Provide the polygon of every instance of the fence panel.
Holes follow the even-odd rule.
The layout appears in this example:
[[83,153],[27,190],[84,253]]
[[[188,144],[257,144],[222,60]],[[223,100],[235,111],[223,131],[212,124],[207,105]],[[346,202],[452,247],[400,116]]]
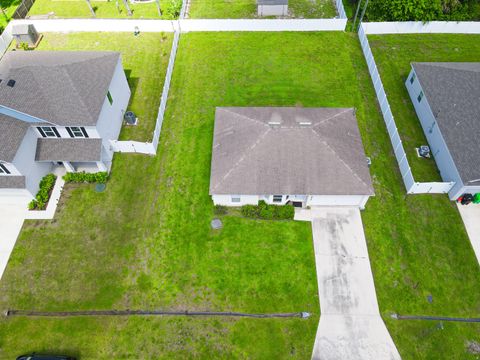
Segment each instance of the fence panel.
[[396,34],[419,33],[452,33],[475,34],[480,34],[480,22],[449,22],[435,21],[423,23],[424,22],[382,22],[362,23],[364,29],[366,34]]
[[335,5],[336,3],[336,8],[340,19],[347,19],[347,16],[344,8],[343,1],[341,0],[336,0]]
[[344,31],[348,19],[179,19],[179,24],[182,32],[205,31],[268,31],[272,32],[277,31]]
[[454,186],[454,182],[423,182],[419,183],[417,182],[412,187],[409,193],[413,194],[436,193],[443,194],[448,192]]
[[14,13],[12,17],[15,19],[22,19],[26,17],[29,11],[33,5],[35,1],[36,0],[22,0],[22,1],[17,8]]
[[10,45],[11,41],[13,40],[12,31],[12,23],[10,22],[4,30],[0,36],[0,59],[6,51]]
[[134,153],[140,153],[144,154],[155,155],[155,150],[152,144],[147,142],[129,141],[109,141],[112,147],[115,152]]
[[163,20],[119,19],[38,19],[34,20],[30,19],[23,19],[21,20],[14,20],[13,23],[18,24],[26,23],[27,24],[33,24],[38,32],[130,32],[134,32],[136,27],[141,32],[173,32],[175,20]]

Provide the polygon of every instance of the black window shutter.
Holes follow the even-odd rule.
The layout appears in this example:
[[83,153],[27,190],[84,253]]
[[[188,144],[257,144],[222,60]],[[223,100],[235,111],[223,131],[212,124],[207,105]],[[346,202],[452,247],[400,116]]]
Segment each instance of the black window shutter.
[[66,127],[66,129],[68,133],[71,138],[74,138],[74,136],[70,128],[68,127]]
[[37,127],[37,130],[40,132],[41,136],[45,138],[46,136],[44,132],[41,127]]
[[84,137],[87,138],[89,137],[84,127],[82,127],[80,128],[82,133],[83,133]]
[[10,171],[2,164],[0,164],[0,166],[4,172],[4,173],[9,174],[10,174]]
[[60,138],[60,135],[55,127],[52,127],[53,132],[55,133],[56,137]]

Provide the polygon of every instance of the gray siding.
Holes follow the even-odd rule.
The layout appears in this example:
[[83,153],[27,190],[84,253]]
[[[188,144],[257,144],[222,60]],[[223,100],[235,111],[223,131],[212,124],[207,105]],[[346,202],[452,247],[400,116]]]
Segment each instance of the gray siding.
[[453,200],[457,198],[461,195],[460,188],[463,188],[463,183],[455,164],[444,139],[441,133],[425,94],[420,103],[417,98],[423,90],[417,76],[412,84],[410,81],[415,71],[412,69],[405,83],[417,115],[426,137],[432,153],[443,180],[447,182],[455,182],[456,185],[449,191],[449,197]]
[[30,193],[32,197],[35,196],[39,188],[39,183],[42,177],[49,173],[52,168],[52,163],[35,162],[35,158],[37,142],[37,133],[34,128],[30,128],[27,132],[22,142],[12,163],[21,174],[25,176],[26,179],[25,186]]
[[105,93],[105,97],[103,105],[97,124],[97,131],[102,140],[104,149],[102,161],[107,162],[111,161],[114,152],[110,150],[110,140],[117,140],[123,123],[123,116],[128,106],[131,93],[123,68],[121,61],[121,58],[119,58],[109,89],[113,99],[112,106],[109,102]]

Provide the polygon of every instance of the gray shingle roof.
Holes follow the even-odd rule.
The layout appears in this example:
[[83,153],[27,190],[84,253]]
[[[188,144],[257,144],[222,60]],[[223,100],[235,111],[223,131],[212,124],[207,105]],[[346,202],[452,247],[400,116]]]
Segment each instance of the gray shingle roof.
[[18,189],[25,188],[25,176],[15,176],[10,175],[6,176],[0,176],[0,188],[14,188]]
[[472,180],[480,179],[480,63],[412,63],[427,100],[436,119],[439,127],[462,179],[465,184]]
[[353,109],[337,108],[308,108],[262,107],[244,108],[216,108],[210,183],[210,194],[260,195],[266,194],[317,195],[373,195],[373,189],[365,154]]
[[[42,51],[10,51],[5,54],[0,62],[0,104],[61,126],[82,126],[95,125],[97,121],[116,67],[120,54],[116,52],[84,52]],[[15,80],[15,85],[11,88],[7,84],[10,79]]]
[[2,114],[0,114],[0,161],[12,162],[23,139],[30,126],[30,124],[18,120]]
[[101,161],[101,152],[102,140],[98,138],[38,138],[37,143],[35,161],[65,161],[80,162]]

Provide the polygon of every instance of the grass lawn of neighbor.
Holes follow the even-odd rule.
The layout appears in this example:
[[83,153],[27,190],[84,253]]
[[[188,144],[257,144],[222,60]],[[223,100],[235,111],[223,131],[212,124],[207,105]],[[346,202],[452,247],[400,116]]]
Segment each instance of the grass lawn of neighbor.
[[44,36],[37,51],[45,50],[72,51],[117,51],[121,52],[123,66],[126,74],[131,91],[131,97],[128,109],[134,112],[137,116],[139,121],[137,126],[124,126],[120,136],[120,140],[152,141],[156,120],[173,38],[172,33],[142,33],[138,36],[134,36],[133,33],[77,33],[68,35],[57,33],[49,33]]
[[[257,18],[257,6],[256,0],[188,0],[187,13],[189,18]],[[289,17],[296,18],[332,18],[337,15],[335,5],[333,0],[289,0]]]
[[[168,19],[177,18],[181,7],[181,1],[175,0],[160,0],[160,8],[163,15],[160,16],[155,2],[141,3],[132,3],[128,2],[130,8],[132,12],[132,17],[128,16],[126,7],[124,5],[122,0],[97,1],[93,0],[91,3],[97,18],[125,18]],[[53,17],[64,18],[88,18],[93,16],[85,0],[36,0],[29,12],[29,16],[33,17],[53,13]]]
[[[378,106],[356,34],[323,32],[319,33],[191,33],[182,35],[157,157],[134,154],[117,154],[105,193],[95,193],[93,185],[68,185],[64,191],[55,219],[51,221],[29,221],[25,224],[0,285],[0,309],[70,310],[85,309],[174,309],[259,312],[286,312],[307,311],[314,314],[310,319],[281,319],[102,318],[44,319],[0,318],[0,358],[12,357],[24,352],[53,350],[77,355],[83,359],[128,358],[141,359],[164,358],[245,358],[257,359],[310,358],[319,317],[319,308],[310,223],[286,221],[256,221],[233,216],[223,216],[224,228],[218,232],[210,231],[209,222],[215,216],[208,191],[215,106],[268,106],[355,107],[367,156],[372,158],[371,170],[376,194],[362,214],[381,311],[403,359],[434,358],[462,359],[475,357],[466,350],[466,341],[478,340],[479,325],[425,322],[400,322],[390,319],[390,313],[459,316],[478,316],[480,301],[478,282],[480,271],[456,208],[444,195],[407,196]],[[427,295],[432,295],[433,303],[427,302]]]
[[3,28],[5,28],[8,23],[13,15],[18,6],[21,2],[21,0],[0,0],[0,34]]
[[441,181],[440,175],[433,159],[424,159],[417,156],[415,148],[423,144],[428,144],[415,111],[409,95],[405,86],[405,82],[411,69],[410,62],[457,62],[480,61],[480,35],[446,34],[414,34],[412,35],[368,35],[369,40],[396,123],[414,176],[416,181]]

